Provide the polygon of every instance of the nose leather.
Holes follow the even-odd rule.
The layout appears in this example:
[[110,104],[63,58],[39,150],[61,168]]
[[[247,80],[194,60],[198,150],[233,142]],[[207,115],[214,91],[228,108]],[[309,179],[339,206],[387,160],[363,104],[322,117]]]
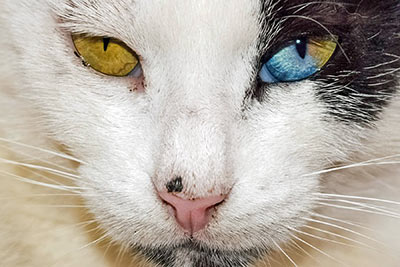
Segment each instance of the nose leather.
[[187,233],[192,234],[201,230],[205,228],[209,221],[211,213],[211,209],[224,200],[225,196],[220,195],[216,196],[212,196],[193,200],[189,200],[181,198],[169,193],[163,192],[159,193],[160,197],[174,209],[174,215],[178,223]]

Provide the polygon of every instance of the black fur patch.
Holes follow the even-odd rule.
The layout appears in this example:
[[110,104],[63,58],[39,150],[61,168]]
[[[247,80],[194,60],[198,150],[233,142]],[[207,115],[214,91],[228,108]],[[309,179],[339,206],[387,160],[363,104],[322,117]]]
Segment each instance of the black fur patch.
[[[260,52],[265,58],[275,53],[288,42],[304,36],[325,36],[331,34],[338,36],[340,45],[335,54],[324,68],[319,72],[308,79],[320,84],[316,96],[327,104],[329,113],[344,122],[358,122],[362,124],[367,124],[379,118],[379,114],[389,102],[396,91],[398,83],[397,75],[400,68],[400,1],[394,0],[385,0],[381,1],[371,0],[314,1],[294,0],[277,0],[272,12],[267,0],[263,6],[264,25],[266,29],[273,23],[280,26],[279,34],[274,35],[272,42],[266,43],[270,39],[270,32],[261,36]],[[259,83],[253,94],[257,99],[262,100],[273,85]]]

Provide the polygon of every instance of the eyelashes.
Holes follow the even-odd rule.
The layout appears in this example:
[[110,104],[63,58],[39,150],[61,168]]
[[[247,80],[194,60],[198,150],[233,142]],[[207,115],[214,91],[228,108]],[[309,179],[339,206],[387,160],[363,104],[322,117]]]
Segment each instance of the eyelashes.
[[328,63],[335,51],[337,46],[337,38],[332,37],[326,38],[310,37],[312,38],[300,38],[296,40],[276,53],[263,64],[258,74],[261,81],[268,84],[283,82],[289,82],[300,81],[310,77],[318,72]]
[[101,73],[112,76],[121,77],[132,75],[136,77],[139,77],[141,73],[141,68],[139,59],[135,52],[126,45],[123,42],[113,38],[99,37],[91,37],[83,35],[72,35],[72,39],[77,52],[86,65]]

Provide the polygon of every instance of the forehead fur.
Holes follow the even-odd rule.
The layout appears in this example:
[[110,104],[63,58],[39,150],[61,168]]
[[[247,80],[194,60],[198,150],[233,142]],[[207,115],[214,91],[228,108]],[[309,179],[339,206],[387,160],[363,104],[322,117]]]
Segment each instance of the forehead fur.
[[71,31],[95,35],[107,35],[119,37],[129,43],[140,43],[145,37],[148,45],[165,50],[189,44],[196,47],[199,42],[205,49],[214,44],[209,41],[219,40],[226,49],[235,49],[239,46],[245,46],[256,39],[258,31],[257,23],[259,6],[258,1],[233,0],[227,3],[203,1],[189,1],[177,0],[165,2],[152,0],[148,1],[139,0],[133,1],[99,1],[71,0],[62,5],[55,5],[59,15],[65,20],[65,24]]

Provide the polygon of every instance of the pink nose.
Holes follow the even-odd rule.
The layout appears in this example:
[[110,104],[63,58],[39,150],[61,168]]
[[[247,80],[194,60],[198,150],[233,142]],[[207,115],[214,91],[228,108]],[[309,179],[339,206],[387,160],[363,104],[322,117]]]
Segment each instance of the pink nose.
[[213,196],[205,198],[193,200],[186,200],[165,192],[166,193],[159,193],[160,197],[171,206],[174,208],[174,215],[177,221],[186,232],[192,234],[201,230],[206,227],[209,221],[211,213],[211,209],[224,200],[226,196]]

